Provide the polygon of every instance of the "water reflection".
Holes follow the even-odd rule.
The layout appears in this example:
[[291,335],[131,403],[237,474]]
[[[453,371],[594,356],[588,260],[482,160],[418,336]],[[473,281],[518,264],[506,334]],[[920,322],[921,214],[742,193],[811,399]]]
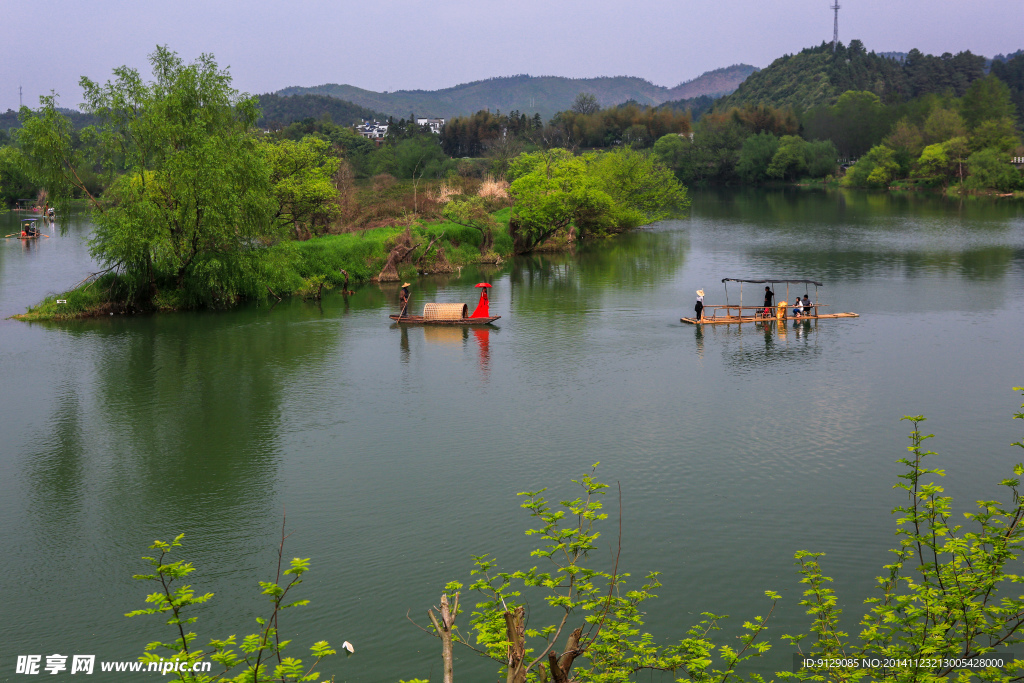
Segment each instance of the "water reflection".
[[810,319],[781,321],[771,320],[749,324],[727,325],[697,325],[696,337],[698,356],[703,359],[705,348],[704,332],[699,329],[707,326],[713,348],[720,348],[723,365],[734,374],[757,373],[801,366],[807,369],[813,369],[821,359],[821,352],[816,343],[818,321]]
[[671,281],[684,265],[688,248],[684,233],[667,234],[651,231],[617,236],[614,240],[589,243],[578,247],[575,253],[535,254],[517,257],[508,278],[515,294],[512,298],[514,311],[522,310],[560,312],[574,315],[601,308],[620,298]]
[[410,359],[409,333],[409,329],[407,325],[401,325],[396,323],[393,327],[400,327],[400,361],[404,364],[408,364]]
[[490,367],[490,337],[492,330],[488,328],[482,328],[478,327],[473,329],[473,334],[478,346],[478,356],[481,375],[485,382],[489,379]]
[[[134,519],[143,524],[173,519],[184,528],[200,529],[232,520],[239,525],[273,507],[281,436],[282,394],[295,370],[322,362],[337,344],[337,328],[323,323],[318,307],[297,304],[276,312],[275,324],[267,325],[256,310],[228,315],[169,315],[146,319],[86,321],[65,326],[78,343],[93,350],[92,383],[81,390],[94,395],[96,411],[86,429],[76,422],[81,414],[75,391],[67,391],[52,411],[55,425],[43,449],[32,456],[33,472],[29,477],[38,509],[56,511],[55,523],[67,523],[72,497],[52,482],[51,472],[78,468],[76,453],[102,454],[105,476],[99,494],[116,519]],[[70,486],[81,478],[69,475],[63,481]]]
[[994,227],[1024,215],[1024,202],[1017,200],[993,200],[989,198],[948,198],[940,194],[921,192],[904,193],[870,192],[842,189],[789,188],[782,190],[754,188],[738,189],[713,189],[693,193],[693,215],[781,226],[798,230],[803,224],[826,225],[878,225],[880,216],[887,222],[913,217],[934,223],[949,223],[951,219],[967,221],[975,227]]
[[37,434],[33,441],[37,445],[27,454],[29,463],[26,474],[31,490],[29,512],[36,518],[35,533],[49,547],[70,547],[81,534],[80,527],[83,516],[85,493],[84,474],[88,451],[82,425],[87,419],[78,388],[68,377],[61,382],[56,401],[52,408],[52,416],[45,431]]
[[489,325],[474,326],[458,325],[423,325],[419,326],[401,325],[395,323],[391,327],[400,329],[400,361],[407,365],[410,360],[410,335],[417,335],[421,333],[425,344],[460,348],[465,351],[475,350],[476,361],[482,378],[485,382],[489,379],[491,362],[490,357],[490,336],[499,332],[500,328]]
[[811,274],[827,283],[839,280],[854,280],[896,276],[910,278],[933,276],[961,276],[969,280],[994,280],[1004,277],[1014,265],[1024,263],[1024,251],[1007,246],[993,246],[967,249],[929,250],[910,249],[905,245],[891,245],[884,249],[865,249],[861,246],[826,252],[804,246],[759,248],[754,256],[764,270],[771,273],[790,274]]

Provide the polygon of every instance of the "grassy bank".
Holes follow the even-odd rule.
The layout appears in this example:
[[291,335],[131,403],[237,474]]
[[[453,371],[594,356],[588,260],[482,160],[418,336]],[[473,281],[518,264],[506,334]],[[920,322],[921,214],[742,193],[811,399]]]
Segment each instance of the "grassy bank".
[[[257,269],[252,281],[244,291],[222,302],[225,307],[242,300],[255,301],[287,296],[311,296],[345,284],[345,270],[350,285],[375,280],[379,275],[397,244],[416,245],[409,255],[396,264],[397,278],[411,279],[419,274],[448,272],[466,264],[497,261],[512,255],[512,240],[508,233],[510,210],[506,208],[492,214],[497,223],[492,251],[480,254],[481,233],[473,228],[443,221],[384,227],[324,236],[304,241],[289,241],[252,251]],[[48,296],[40,303],[13,318],[25,321],[60,320],[112,314],[183,310],[191,307],[184,292],[170,288],[158,289],[157,294],[144,304],[134,303],[125,295],[126,283],[115,273],[107,273],[65,292]]]

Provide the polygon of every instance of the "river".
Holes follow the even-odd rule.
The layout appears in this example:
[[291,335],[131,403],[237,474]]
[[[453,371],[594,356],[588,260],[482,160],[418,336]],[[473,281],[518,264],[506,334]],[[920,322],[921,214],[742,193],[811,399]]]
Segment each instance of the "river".
[[[292,655],[302,656],[314,640],[351,641],[357,653],[323,665],[339,681],[440,680],[440,645],[407,621],[407,612],[422,625],[447,580],[468,581],[472,555],[494,554],[505,569],[537,566],[517,492],[548,487],[553,501],[576,496],[571,483],[599,460],[598,479],[622,486],[622,568],[638,577],[657,569],[664,585],[647,608],[647,627],[660,642],[680,639],[703,611],[732,615],[725,640],[743,620],[767,613],[766,589],[782,593],[771,634],[808,632],[792,555],[799,549],[819,550],[852,626],[895,544],[896,477],[910,427],[900,416],[923,413],[957,509],[1002,494],[996,485],[1024,455],[1008,444],[1024,436],[1024,423],[1010,419],[1023,400],[1011,387],[1024,384],[1024,205],[1018,202],[841,192],[697,192],[690,217],[582,246],[573,254],[538,255],[414,282],[413,309],[427,300],[476,302],[479,280],[493,283],[491,310],[502,316],[493,329],[400,329],[385,318],[398,300],[395,285],[358,286],[354,295],[200,312],[38,324],[1,321],[0,560],[3,580],[0,680],[13,680],[16,654],[94,654],[102,661],[135,659],[148,641],[175,637],[158,616],[125,618],[153,589],[130,577],[145,570],[148,543],[185,533],[182,555],[198,567],[189,582],[217,596],[197,610],[199,639],[250,634],[265,606],[255,581],[273,578],[283,515],[287,515],[286,557],[311,557],[312,569],[297,595],[313,602],[282,617]],[[710,304],[725,302],[722,277],[820,279],[819,297],[834,311],[856,311],[861,317],[754,327],[684,325],[699,287]],[[0,314],[6,317],[90,274],[85,218],[33,244],[7,239],[0,253]],[[497,680],[496,668],[463,651],[455,672],[463,680]],[[614,550],[617,523],[609,520],[596,561],[607,564]],[[766,671],[788,668],[790,648],[777,640]],[[747,285],[743,301],[758,302],[761,286]],[[0,223],[11,233],[17,216],[6,213]],[[617,492],[604,502],[615,520]],[[537,604],[530,626],[539,626],[544,610]]]

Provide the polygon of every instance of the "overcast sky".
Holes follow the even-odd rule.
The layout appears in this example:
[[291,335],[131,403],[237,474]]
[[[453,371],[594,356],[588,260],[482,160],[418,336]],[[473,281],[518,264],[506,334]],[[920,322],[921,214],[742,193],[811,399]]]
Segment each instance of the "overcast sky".
[[[0,111],[19,106],[19,85],[26,105],[37,106],[39,94],[58,91],[63,107],[80,104],[79,76],[106,81],[116,66],[129,65],[149,74],[146,58],[156,44],[165,44],[189,61],[205,51],[213,54],[221,66],[229,66],[237,89],[254,93],[271,92],[287,86],[345,83],[372,90],[437,89],[486,78],[524,73],[573,77],[630,75],[670,87],[716,68],[744,62],[763,68],[777,57],[832,39],[833,19],[829,0],[439,0],[432,2],[404,0],[296,0],[289,2],[221,0],[39,0],[4,3],[5,30],[0,38]],[[915,47],[931,54],[968,50],[987,56],[1024,49],[1024,0],[841,0],[839,35],[843,42],[858,38],[874,51],[906,51]]]

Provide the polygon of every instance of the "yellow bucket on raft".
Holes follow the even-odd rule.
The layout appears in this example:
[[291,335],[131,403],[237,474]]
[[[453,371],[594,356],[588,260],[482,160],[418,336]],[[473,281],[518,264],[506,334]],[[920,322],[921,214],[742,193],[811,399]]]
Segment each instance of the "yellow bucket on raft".
[[777,305],[776,316],[777,320],[785,319],[786,315],[786,311],[788,304],[786,301],[780,301]]

